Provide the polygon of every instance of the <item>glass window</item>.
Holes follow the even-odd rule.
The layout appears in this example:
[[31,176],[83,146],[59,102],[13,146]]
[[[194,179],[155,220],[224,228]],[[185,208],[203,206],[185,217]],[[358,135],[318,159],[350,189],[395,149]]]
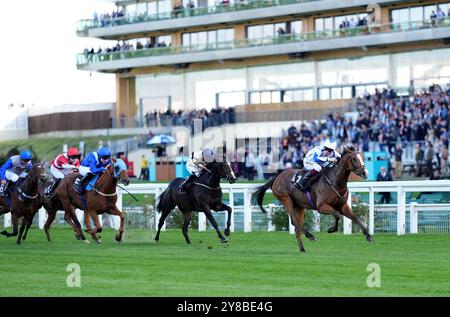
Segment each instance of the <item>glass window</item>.
[[169,12],[173,11],[172,10],[171,0],[161,0],[157,2],[158,10],[159,13]]
[[208,31],[208,43],[213,44],[217,42],[217,38],[216,34],[217,35],[216,31]]
[[273,103],[277,103],[281,102],[281,92],[279,91],[273,91],[272,94],[271,102]]
[[158,36],[157,39],[157,43],[164,43],[168,46],[170,46],[172,42],[172,36],[170,35],[167,35],[163,36]]
[[250,93],[250,103],[253,104],[259,104],[261,103],[260,94],[259,92],[254,92]]
[[331,18],[325,18],[324,21],[324,30],[332,30],[334,28],[333,23],[333,18],[329,17]]
[[157,2],[149,2],[147,3],[148,5],[148,11],[149,15],[152,15],[157,13],[158,12],[157,7]]
[[427,20],[431,19],[431,16],[433,12],[436,14],[436,5],[432,5],[428,6],[425,6],[424,9],[424,18]]
[[271,103],[271,92],[261,92],[261,103]]
[[410,21],[421,21],[424,19],[423,12],[423,7],[413,7],[415,8],[410,8]]
[[328,88],[320,88],[319,91],[319,99],[322,100],[329,100],[330,98],[330,89]]
[[273,37],[275,34],[274,29],[274,25],[272,24],[265,24],[267,25],[263,25],[262,30],[262,37]]
[[351,99],[352,97],[352,88],[350,87],[343,87],[342,90],[342,98],[347,99]]
[[182,45],[189,46],[190,44],[190,34],[188,33],[184,33],[182,36]]
[[219,105],[217,106],[224,107],[232,107],[245,104],[245,92],[241,91],[242,92],[226,92],[218,93],[219,97],[218,99]]
[[207,36],[207,32],[198,32],[198,44],[206,44],[208,40]]
[[302,31],[302,21],[292,21],[290,25],[290,33],[293,34],[300,34]]
[[342,94],[341,87],[335,87],[331,89],[331,99],[340,99],[342,98]]
[[318,18],[316,19],[315,20],[315,31],[323,31],[324,29],[324,19],[322,18]]

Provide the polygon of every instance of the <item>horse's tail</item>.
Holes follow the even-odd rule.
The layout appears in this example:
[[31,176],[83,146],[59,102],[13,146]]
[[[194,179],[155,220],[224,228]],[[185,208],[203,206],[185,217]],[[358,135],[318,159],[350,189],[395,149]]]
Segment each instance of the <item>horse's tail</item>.
[[257,204],[265,214],[267,212],[264,208],[263,205],[263,201],[265,193],[269,188],[271,188],[277,177],[275,177],[270,180],[270,181],[263,185],[257,188],[256,192],[254,193],[253,194],[253,199],[254,203],[258,203]]
[[170,186],[168,186],[167,189],[162,192],[157,198],[157,206],[156,208],[158,212],[170,211],[175,208],[176,204],[172,197],[170,193]]

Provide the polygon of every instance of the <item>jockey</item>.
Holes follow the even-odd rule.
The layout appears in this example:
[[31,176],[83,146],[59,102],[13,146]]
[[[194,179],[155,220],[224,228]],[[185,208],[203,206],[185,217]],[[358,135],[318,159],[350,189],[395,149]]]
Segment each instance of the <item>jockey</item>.
[[296,178],[296,181],[292,184],[303,192],[307,192],[307,181],[317,174],[322,170],[323,166],[329,163],[336,163],[341,156],[336,150],[337,144],[334,139],[327,139],[320,145],[315,147],[308,152],[303,160],[304,168],[309,171],[302,177],[299,182]]
[[8,190],[11,183],[15,183],[21,178],[25,178],[32,166],[31,160],[32,156],[31,152],[27,150],[20,151],[20,155],[11,156],[9,160],[0,168],[0,180],[1,184],[0,189],[0,195],[7,196]]
[[63,153],[56,156],[54,160],[51,163],[50,171],[55,181],[47,188],[46,193],[47,196],[50,196],[61,180],[63,178],[66,176],[73,170],[80,166],[80,154],[76,148],[73,147],[68,149],[67,153]]
[[86,185],[95,175],[100,174],[104,172],[107,165],[111,163],[111,153],[109,149],[105,147],[101,147],[97,152],[93,152],[88,155],[81,163],[81,165],[89,168],[89,170],[84,176],[75,188],[81,193],[82,193]]
[[191,175],[179,186],[178,191],[181,192],[185,192],[186,186],[196,178],[199,177],[201,172],[206,164],[210,162],[214,161],[215,155],[212,149],[206,148],[201,151],[193,152],[190,159],[186,162],[186,167],[188,171]]

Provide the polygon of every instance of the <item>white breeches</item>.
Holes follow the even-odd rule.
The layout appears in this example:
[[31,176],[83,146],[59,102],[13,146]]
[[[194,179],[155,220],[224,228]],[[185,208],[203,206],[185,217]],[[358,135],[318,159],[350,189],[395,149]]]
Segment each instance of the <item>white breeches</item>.
[[27,174],[26,172],[23,172],[20,174],[19,175],[15,173],[10,170],[6,170],[5,175],[6,179],[11,180],[14,184],[20,178],[24,178],[28,175]]
[[310,170],[317,170],[315,171],[320,172],[322,170],[322,166],[317,163],[313,161],[304,161],[304,165],[305,169],[309,171]]
[[[66,176],[70,170],[65,170],[67,169],[60,170],[55,167],[52,165],[51,164],[50,171],[52,176],[56,179],[61,179],[65,177]],[[64,174],[63,171],[67,173],[67,174]]]
[[84,176],[88,173],[91,172],[89,167],[83,166],[79,166],[78,169],[81,175]]

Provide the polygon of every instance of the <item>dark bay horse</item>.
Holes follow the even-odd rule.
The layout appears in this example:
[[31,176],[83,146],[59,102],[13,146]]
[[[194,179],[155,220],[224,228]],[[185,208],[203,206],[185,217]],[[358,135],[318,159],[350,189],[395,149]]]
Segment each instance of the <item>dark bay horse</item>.
[[[27,176],[18,184],[11,189],[10,202],[11,207],[10,209],[13,228],[13,232],[9,233],[5,230],[0,233],[6,237],[17,236],[17,244],[21,244],[21,242],[26,240],[28,231],[31,226],[34,217],[41,205],[40,203],[39,182],[45,182],[47,175],[43,163],[39,162],[34,163]],[[3,211],[7,209],[8,203],[7,198],[3,197],[2,198]],[[18,226],[19,219],[23,217],[19,233]],[[26,226],[26,231],[24,232]]]
[[182,232],[187,243],[191,244],[188,234],[188,227],[191,220],[193,211],[202,212],[213,226],[220,240],[224,243],[228,241],[221,233],[217,224],[210,210],[221,211],[228,211],[227,226],[223,233],[227,236],[230,236],[230,231],[232,208],[222,202],[222,192],[219,181],[223,178],[227,178],[230,183],[234,183],[236,179],[229,162],[224,161],[220,162],[215,161],[207,164],[199,177],[187,188],[185,193],[179,193],[178,188],[184,180],[183,178],[176,178],[170,182],[167,188],[158,198],[157,210],[162,213],[159,221],[157,234],[154,240],[159,241],[160,232],[166,218],[173,209],[178,205],[179,210],[183,213],[184,221]]
[[354,149],[353,145],[346,145],[344,149],[342,157],[337,163],[323,169],[317,181],[311,185],[309,192],[314,206],[311,205],[306,194],[297,189],[292,186],[291,181],[293,177],[299,170],[297,169],[287,169],[264,185],[258,188],[254,195],[258,204],[263,212],[266,212],[262,205],[264,195],[267,189],[271,188],[274,195],[284,206],[290,215],[291,221],[295,228],[296,236],[299,248],[301,252],[305,252],[301,236],[302,230],[310,240],[315,240],[315,237],[303,228],[304,216],[305,208],[314,209],[321,213],[334,215],[335,219],[335,225],[328,230],[329,234],[338,230],[338,223],[341,214],[345,216],[358,224],[366,238],[367,241],[372,242],[373,240],[367,229],[361,221],[352,211],[347,202],[348,196],[348,191],[347,184],[350,173],[353,172],[364,179],[368,178],[368,173],[361,154]]
[[[105,168],[105,172],[101,175],[95,184],[93,190],[86,191],[81,195],[73,189],[73,185],[76,179],[81,174],[77,173],[72,173],[63,178],[56,190],[55,194],[61,202],[63,208],[67,214],[75,215],[75,209],[77,208],[85,211],[85,220],[86,230],[98,244],[102,241],[98,238],[96,234],[102,232],[102,227],[98,215],[106,213],[120,217],[120,226],[119,230],[114,239],[120,243],[124,230],[124,214],[116,207],[117,197],[116,187],[119,179],[126,187],[129,183],[126,164],[120,159],[112,159],[112,163]],[[90,217],[94,220],[95,229],[91,229]]]

